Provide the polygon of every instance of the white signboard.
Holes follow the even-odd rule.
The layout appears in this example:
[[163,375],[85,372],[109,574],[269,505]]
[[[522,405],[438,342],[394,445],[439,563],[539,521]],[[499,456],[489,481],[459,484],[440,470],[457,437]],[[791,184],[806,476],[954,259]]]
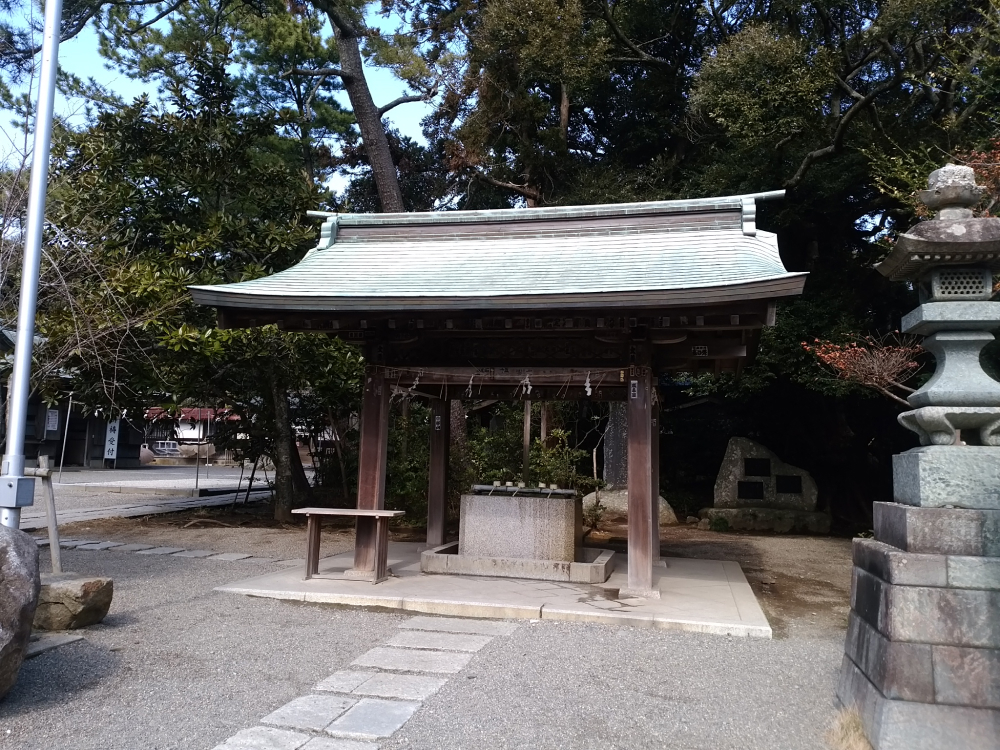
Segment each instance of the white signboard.
[[46,413],[45,432],[58,432],[59,428],[59,411],[56,409],[48,409]]
[[104,453],[104,459],[116,459],[118,448],[120,420],[109,421],[107,426]]

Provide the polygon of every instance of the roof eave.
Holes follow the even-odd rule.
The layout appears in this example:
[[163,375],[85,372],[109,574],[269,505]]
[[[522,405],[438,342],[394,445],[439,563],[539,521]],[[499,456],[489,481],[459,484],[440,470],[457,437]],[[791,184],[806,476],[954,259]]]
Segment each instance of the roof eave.
[[597,291],[574,293],[479,296],[427,296],[348,297],[257,294],[242,293],[211,286],[189,286],[195,303],[219,308],[332,313],[353,313],[373,311],[396,312],[409,311],[499,310],[584,309],[657,309],[667,307],[715,304],[746,300],[778,298],[801,295],[808,273],[799,272],[750,281],[688,288],[610,292]]

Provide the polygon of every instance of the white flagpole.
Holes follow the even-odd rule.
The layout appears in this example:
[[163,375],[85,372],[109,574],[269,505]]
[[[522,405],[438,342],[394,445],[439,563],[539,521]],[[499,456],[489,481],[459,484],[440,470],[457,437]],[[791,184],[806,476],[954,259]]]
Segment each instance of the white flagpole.
[[46,0],[39,91],[36,113],[26,233],[18,314],[17,333],[6,447],[0,479],[0,524],[17,529],[20,522],[20,507],[33,505],[34,479],[25,477],[24,443],[26,430],[32,353],[39,279],[43,225],[53,119],[62,0]]

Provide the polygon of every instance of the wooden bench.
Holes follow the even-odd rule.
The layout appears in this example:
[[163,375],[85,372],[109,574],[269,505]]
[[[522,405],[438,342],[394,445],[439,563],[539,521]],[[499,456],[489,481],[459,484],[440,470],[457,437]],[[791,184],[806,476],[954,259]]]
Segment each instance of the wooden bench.
[[[322,516],[355,517],[361,524],[362,520],[375,524],[375,545],[374,554],[373,585],[388,578],[387,567],[388,519],[404,515],[406,511],[368,509],[312,508],[293,509],[292,513],[306,515],[307,519],[307,550],[305,568],[305,580],[309,580],[314,575],[318,574],[318,568],[320,545],[320,522]],[[356,561],[360,557],[356,553]]]

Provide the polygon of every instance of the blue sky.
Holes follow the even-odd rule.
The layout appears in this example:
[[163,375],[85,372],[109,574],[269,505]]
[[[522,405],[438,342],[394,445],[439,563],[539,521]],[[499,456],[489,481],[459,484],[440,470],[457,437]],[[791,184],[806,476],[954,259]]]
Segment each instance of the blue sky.
[[[89,27],[79,35],[60,44],[59,54],[60,67],[84,79],[92,78],[129,101],[146,92],[154,102],[158,98],[155,85],[133,80],[118,71],[109,68],[107,62],[99,55],[97,33]],[[430,106],[420,101],[399,106],[386,115],[384,120],[398,128],[404,134],[426,144],[420,128],[420,120],[430,112]],[[408,92],[404,84],[388,70],[368,66],[366,72],[376,105],[382,105]],[[68,100],[57,93],[56,114],[76,125],[84,125],[83,102]],[[19,148],[24,137],[11,126],[11,113],[2,113],[0,124],[4,136],[3,151],[9,151],[13,143]],[[349,109],[349,103],[345,91],[337,94],[343,106]]]

